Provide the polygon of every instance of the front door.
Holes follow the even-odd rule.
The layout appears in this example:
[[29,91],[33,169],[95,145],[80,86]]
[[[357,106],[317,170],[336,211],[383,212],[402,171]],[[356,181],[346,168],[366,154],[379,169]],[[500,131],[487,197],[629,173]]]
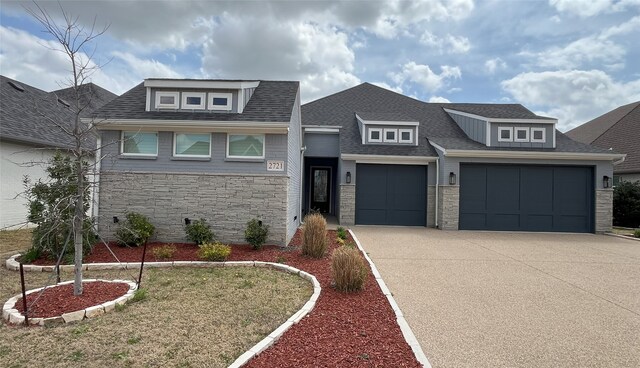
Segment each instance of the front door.
[[320,212],[321,213],[330,213],[331,193],[331,168],[325,167],[311,167],[311,210]]

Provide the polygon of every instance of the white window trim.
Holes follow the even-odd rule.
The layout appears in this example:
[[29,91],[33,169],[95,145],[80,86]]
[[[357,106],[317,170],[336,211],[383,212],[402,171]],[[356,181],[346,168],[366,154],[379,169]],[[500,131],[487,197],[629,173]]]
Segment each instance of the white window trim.
[[[165,108],[178,109],[179,107],[179,98],[180,100],[179,92],[156,91],[155,98],[155,108],[158,109]],[[170,96],[174,97],[174,104],[161,104],[160,102],[160,98],[164,96]]]
[[[515,127],[514,130],[514,134],[513,139],[514,137],[514,142],[529,142],[529,136],[530,138],[529,132],[529,128],[527,127]],[[523,131],[527,133],[526,134],[525,138],[518,138],[518,133],[519,131]]]
[[212,148],[212,135],[213,134],[209,133],[209,154],[207,155],[197,155],[179,154],[176,152],[177,144],[177,135],[180,134],[201,134],[203,133],[185,132],[174,132],[173,137],[173,148],[172,153],[173,157],[178,157],[201,158],[211,158]]
[[[398,134],[398,139],[399,143],[413,143],[413,129],[399,129]],[[409,140],[403,140],[402,137],[402,133],[405,133],[408,132],[410,136],[409,135]]]
[[[513,142],[513,127],[498,127],[498,142]],[[502,138],[502,131],[508,131],[510,132],[510,136],[508,139],[504,138]]]
[[[226,153],[226,157],[232,159],[247,159],[249,160],[254,159],[256,160],[265,158],[266,150],[266,138],[265,134],[236,134],[228,133],[227,136]],[[243,135],[258,136],[262,136],[263,138],[262,143],[263,141],[262,156],[233,156],[229,154],[230,144],[230,136],[233,135]]]
[[[398,141],[398,129],[386,128],[384,129],[383,130],[383,142],[387,143],[397,143]],[[394,132],[394,139],[388,139],[387,136],[387,132],[392,132],[390,131]]]
[[[205,109],[206,99],[206,93],[194,92],[182,92],[182,103],[181,108],[184,109],[202,110]],[[201,102],[201,103],[197,105],[193,105],[187,104],[187,98],[189,98],[190,97],[199,97]]]
[[[535,143],[546,143],[546,129],[544,128],[531,128],[530,138],[530,142]],[[534,132],[536,132],[538,131],[542,132],[542,138],[540,139],[535,139],[534,136]]]
[[[383,138],[383,129],[381,128],[368,128],[368,142],[371,143],[381,143]],[[371,133],[374,132],[374,131],[379,133],[379,139],[372,139],[371,137]]]
[[[211,110],[230,111],[232,108],[232,93],[227,93],[213,92],[208,94],[208,98],[207,101],[208,105],[208,109]],[[223,106],[219,105],[214,105],[213,103],[213,99],[215,98],[227,98],[227,105]]]
[[[154,131],[153,132],[149,131],[126,131],[122,130],[120,136],[120,154],[124,156],[138,156],[153,157],[158,157],[159,133]],[[132,132],[136,134],[141,133],[155,133],[156,135],[156,149],[154,154],[146,153],[125,153],[124,150],[125,137],[123,136],[128,132]]]

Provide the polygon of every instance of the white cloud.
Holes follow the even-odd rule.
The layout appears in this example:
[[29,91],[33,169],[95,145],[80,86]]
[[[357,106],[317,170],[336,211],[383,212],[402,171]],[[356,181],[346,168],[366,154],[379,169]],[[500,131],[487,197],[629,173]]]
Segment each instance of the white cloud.
[[142,79],[149,77],[162,78],[184,78],[181,74],[173,70],[171,67],[153,59],[149,60],[141,59],[130,53],[118,52],[114,52],[113,56],[122,61],[127,65],[127,69],[137,78]]
[[640,100],[640,79],[634,81],[624,82],[615,81],[605,72],[598,70],[570,70],[566,71],[555,71],[522,73],[501,83],[502,88],[513,96],[515,100],[526,105],[539,107],[539,114],[558,118],[561,130],[566,130],[592,119],[603,113],[621,105],[635,101]]
[[441,53],[467,53],[471,49],[471,45],[469,39],[463,36],[456,36],[449,34],[443,37],[439,37],[427,30],[420,36],[420,43],[426,46],[437,49]]
[[432,96],[428,101],[428,102],[433,103],[449,103],[452,101],[450,101],[446,98],[439,96]]
[[505,62],[499,57],[495,57],[497,58],[490,59],[485,62],[484,67],[485,65],[485,70],[490,74],[494,74],[498,71],[505,69],[507,66],[506,62]]
[[384,82],[373,82],[370,84],[376,85],[376,86],[390,90],[394,92],[402,94],[403,92],[402,88],[399,86],[392,87],[388,84]]
[[391,73],[390,76],[395,83],[401,85],[407,81],[420,85],[426,92],[435,92],[447,85],[451,80],[460,79],[461,77],[461,72],[459,68],[446,65],[441,66],[441,73],[437,74],[427,65],[418,64],[412,61],[403,65],[401,71],[396,73]]
[[607,13],[621,12],[630,9],[640,7],[640,0],[569,0],[549,0],[549,4],[560,12],[568,13],[574,15],[584,18]]

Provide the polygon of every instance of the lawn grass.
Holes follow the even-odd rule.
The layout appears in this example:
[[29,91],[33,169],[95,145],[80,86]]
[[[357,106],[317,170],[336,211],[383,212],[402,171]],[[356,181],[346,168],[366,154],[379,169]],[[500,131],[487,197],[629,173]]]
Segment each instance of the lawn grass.
[[[36,366],[59,367],[226,367],[240,355],[275,329],[304,304],[312,293],[312,285],[296,276],[265,268],[241,267],[227,268],[191,268],[147,269],[143,278],[142,287],[147,290],[145,298],[99,317],[81,322],[50,327],[17,327],[0,324],[0,367],[29,367]],[[19,292],[19,275],[2,267],[0,271],[0,304]],[[131,279],[136,274],[131,270],[97,270],[83,272],[86,278]],[[28,289],[42,286],[51,274],[30,272],[25,275]],[[63,273],[63,279],[72,279],[73,273]]]
[[5,258],[12,255],[23,251],[31,247],[31,237],[32,229],[21,229],[19,230],[0,230],[0,256]]
[[612,232],[615,234],[620,235],[624,235],[633,237],[634,235],[634,230],[636,229],[631,228],[615,227],[615,225],[612,229]]

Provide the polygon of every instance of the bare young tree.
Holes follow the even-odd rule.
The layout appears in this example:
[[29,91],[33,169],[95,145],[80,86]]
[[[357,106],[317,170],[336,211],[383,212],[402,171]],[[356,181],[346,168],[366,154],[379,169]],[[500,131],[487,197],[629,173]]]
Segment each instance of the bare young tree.
[[108,29],[108,25],[101,28],[96,28],[96,17],[90,27],[86,27],[81,24],[78,17],[72,16],[59,4],[62,20],[58,22],[48,11],[35,2],[33,8],[26,7],[26,11],[38,21],[43,27],[45,32],[52,36],[58,44],[52,50],[63,53],[68,60],[70,67],[70,74],[64,84],[72,89],[71,99],[67,102],[72,110],[72,121],[57,121],[52,116],[46,119],[69,136],[72,148],[68,151],[73,156],[77,190],[71,202],[74,207],[74,214],[71,225],[74,242],[74,295],[81,295],[83,291],[82,280],[83,245],[83,226],[85,219],[86,198],[84,194],[88,184],[83,181],[89,172],[89,168],[86,162],[95,155],[96,147],[87,147],[86,142],[93,140],[96,134],[91,124],[83,123],[81,119],[84,111],[89,108],[90,101],[83,97],[81,88],[100,67],[93,59],[96,49],[94,43],[95,39],[104,34]]

